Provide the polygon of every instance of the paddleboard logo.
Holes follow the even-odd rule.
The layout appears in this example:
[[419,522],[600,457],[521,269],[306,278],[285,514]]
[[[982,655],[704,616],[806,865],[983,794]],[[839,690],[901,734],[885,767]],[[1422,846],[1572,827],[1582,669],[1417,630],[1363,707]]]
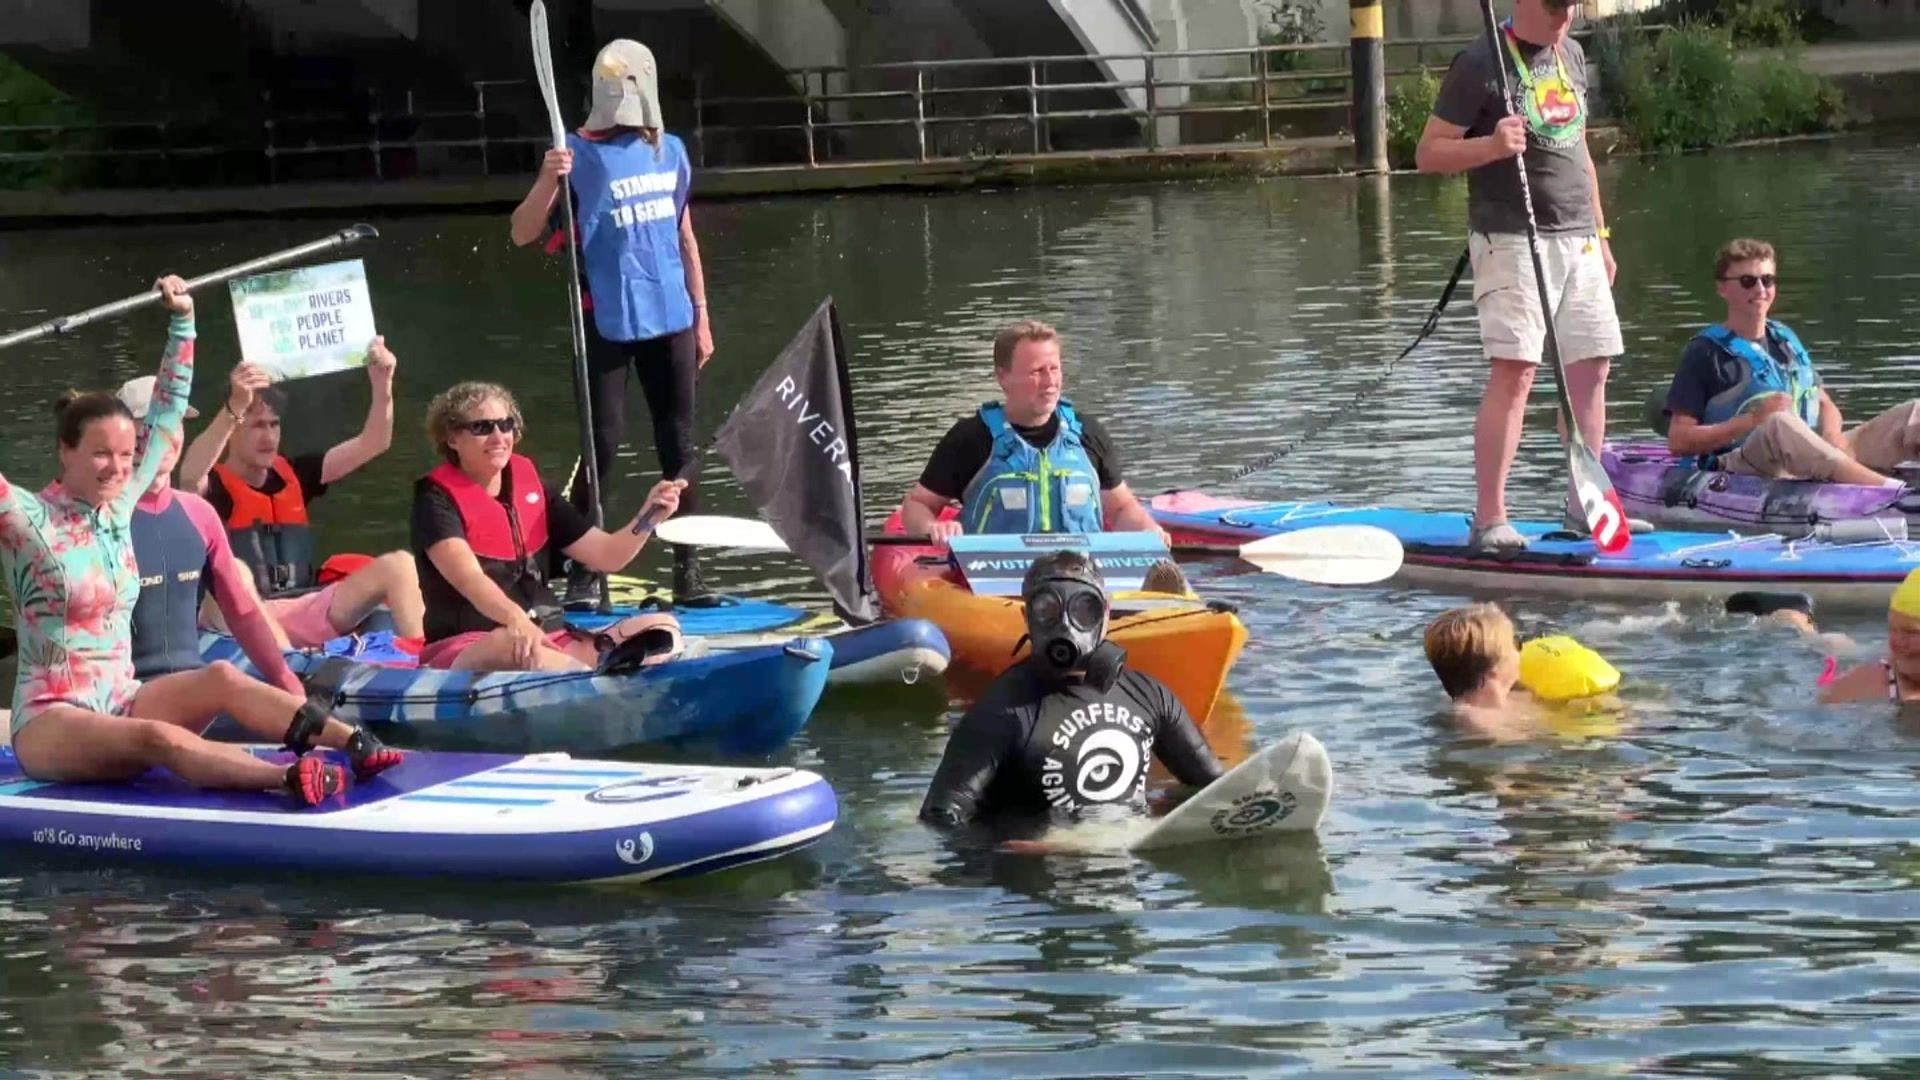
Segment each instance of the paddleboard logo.
[[1596,546],[1605,553],[1616,553],[1626,547],[1629,538],[1621,509],[1592,480],[1582,479],[1578,484],[1577,490],[1582,509]]
[[586,798],[589,802],[612,804],[662,800],[679,796],[690,790],[697,781],[693,777],[670,775],[666,776],[644,776],[605,785],[588,793]]
[[1237,798],[1228,806],[1216,811],[1210,819],[1210,827],[1217,836],[1232,838],[1243,837],[1272,828],[1287,819],[1298,806],[1298,798],[1290,791],[1273,791],[1263,790],[1248,793]]
[[625,863],[638,866],[645,863],[654,855],[655,846],[654,841],[649,832],[642,832],[637,839],[624,839],[616,842],[615,847],[616,855]]
[[1049,748],[1043,760],[1040,782],[1044,796],[1051,809],[1072,816],[1096,806],[1130,801],[1143,795],[1150,735],[1149,726],[1125,707],[1107,701],[1075,709],[1060,722],[1049,741]]

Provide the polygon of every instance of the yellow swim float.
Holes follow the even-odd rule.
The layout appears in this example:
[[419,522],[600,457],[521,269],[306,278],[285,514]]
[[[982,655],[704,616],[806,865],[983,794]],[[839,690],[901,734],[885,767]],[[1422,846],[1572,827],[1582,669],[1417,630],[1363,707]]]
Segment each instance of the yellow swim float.
[[1534,639],[1525,643],[1520,650],[1519,684],[1539,699],[1550,702],[1568,701],[1608,693],[1618,686],[1621,676],[1617,669],[1597,653],[1568,636],[1559,635]]

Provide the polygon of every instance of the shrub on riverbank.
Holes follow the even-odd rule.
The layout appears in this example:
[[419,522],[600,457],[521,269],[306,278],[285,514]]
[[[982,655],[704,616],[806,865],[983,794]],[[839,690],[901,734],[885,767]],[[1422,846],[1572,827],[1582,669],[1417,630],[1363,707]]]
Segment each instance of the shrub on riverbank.
[[1728,29],[1692,23],[1655,35],[1619,30],[1604,31],[1596,37],[1594,53],[1613,112],[1631,139],[1644,150],[1667,152],[1720,145],[1747,138],[1801,134],[1837,126],[1845,102],[1832,82],[1801,69],[1792,50],[1760,58],[1741,58]]
[[1417,144],[1432,111],[1440,85],[1438,77],[1423,69],[1415,75],[1395,80],[1389,91],[1387,127],[1390,165],[1398,170],[1414,168]]

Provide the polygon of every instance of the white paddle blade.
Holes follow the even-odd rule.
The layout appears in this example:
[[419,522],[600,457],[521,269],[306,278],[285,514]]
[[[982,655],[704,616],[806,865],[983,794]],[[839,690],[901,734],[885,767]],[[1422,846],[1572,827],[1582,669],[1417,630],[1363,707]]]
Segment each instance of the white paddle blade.
[[657,526],[655,532],[660,539],[669,543],[705,547],[720,547],[761,551],[788,551],[788,546],[768,524],[761,520],[714,515],[690,515],[671,518]]
[[547,110],[554,149],[565,149],[565,130],[558,103],[552,66],[547,17],[543,0],[533,0],[529,13],[531,45],[536,71],[536,80]]
[[1310,528],[1271,536],[1247,543],[1239,549],[1239,556],[1263,571],[1317,584],[1340,585],[1369,584],[1390,578],[1400,569],[1405,552],[1398,538],[1381,528],[1362,525],[1336,525]]

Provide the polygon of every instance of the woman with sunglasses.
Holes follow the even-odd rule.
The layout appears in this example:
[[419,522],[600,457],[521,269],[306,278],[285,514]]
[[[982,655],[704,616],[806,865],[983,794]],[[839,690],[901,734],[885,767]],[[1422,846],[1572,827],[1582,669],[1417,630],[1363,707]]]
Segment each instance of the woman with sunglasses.
[[655,485],[632,522],[612,534],[596,527],[538,475],[531,460],[514,452],[524,432],[524,419],[511,393],[496,384],[465,381],[438,395],[428,406],[427,434],[444,461],[416,483],[411,518],[412,544],[426,607],[424,666],[473,670],[587,670],[596,664],[600,653],[593,639],[572,634],[556,623],[560,609],[544,578],[548,553],[554,549],[600,573],[625,568],[646,544],[654,525],[677,510],[684,480],[665,480]]
[[239,747],[208,742],[197,734],[224,712],[259,737],[283,740],[299,754],[317,744],[346,750],[357,775],[367,777],[401,761],[400,756],[288,691],[248,678],[227,662],[142,682],[134,676],[130,619],[140,589],[130,527],[137,500],[180,449],[194,354],[193,302],[182,279],[169,276],[155,283],[172,318],[166,347],[142,433],[120,398],[108,393],[71,394],[56,405],[59,479],[35,495],[0,479],[0,559],[14,598],[20,657],[11,723],[13,749],[28,776],[57,782],[126,780],[158,765],[201,787],[287,791],[307,805],[316,805],[346,787],[345,771],[317,756],[303,756],[291,767],[270,763]]
[[1847,432],[1838,407],[1824,387],[1805,346],[1789,327],[1768,317],[1778,297],[1775,249],[1763,240],[1736,239],[1716,253],[1715,283],[1726,310],[1726,320],[1702,330],[1689,344],[1667,394],[1665,410],[1669,448],[1674,454],[1696,456],[1699,467],[1755,476],[1867,485],[1900,486],[1884,473],[1920,453],[1920,400],[1909,400]]

